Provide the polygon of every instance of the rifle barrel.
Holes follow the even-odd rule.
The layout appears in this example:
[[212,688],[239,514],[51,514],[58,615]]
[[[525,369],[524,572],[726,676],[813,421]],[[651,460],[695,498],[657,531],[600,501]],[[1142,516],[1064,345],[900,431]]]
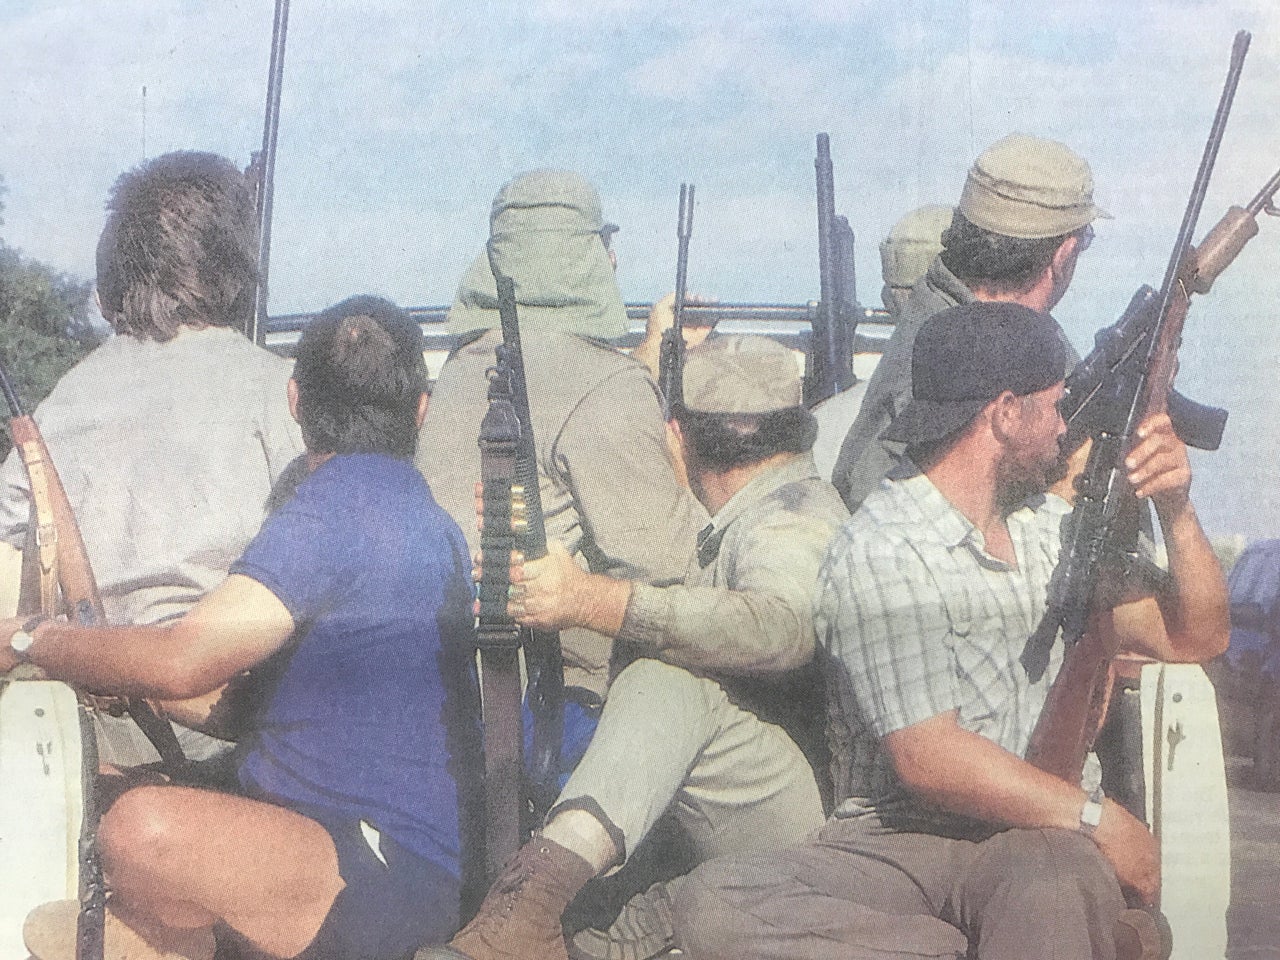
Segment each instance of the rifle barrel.
[[1187,252],[1191,247],[1193,235],[1222,139],[1251,38],[1249,31],[1241,30],[1235,35],[1228,73],[1205,148],[1171,258],[1162,284],[1160,314],[1164,315],[1174,291],[1175,282]]

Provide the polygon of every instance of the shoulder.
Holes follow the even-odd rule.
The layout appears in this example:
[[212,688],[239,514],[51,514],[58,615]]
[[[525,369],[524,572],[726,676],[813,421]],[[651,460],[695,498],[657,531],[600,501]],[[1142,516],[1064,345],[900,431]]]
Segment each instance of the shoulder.
[[841,527],[831,542],[823,568],[829,576],[837,570],[844,576],[873,581],[894,577],[928,575],[930,554],[939,549],[945,550],[946,545],[906,481],[884,481],[867,496],[856,512]]

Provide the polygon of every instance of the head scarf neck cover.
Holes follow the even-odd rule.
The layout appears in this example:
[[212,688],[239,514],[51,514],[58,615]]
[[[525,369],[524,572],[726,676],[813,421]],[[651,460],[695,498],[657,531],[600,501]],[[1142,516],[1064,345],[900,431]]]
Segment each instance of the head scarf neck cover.
[[[603,339],[620,337],[628,331],[627,317],[611,262],[599,235],[604,225],[598,193],[584,177],[568,171],[540,170],[520,175],[502,188],[495,197],[489,223],[496,267],[513,279],[522,330],[554,330]],[[496,291],[487,253],[482,250],[462,278],[449,318],[450,332],[499,327]]]

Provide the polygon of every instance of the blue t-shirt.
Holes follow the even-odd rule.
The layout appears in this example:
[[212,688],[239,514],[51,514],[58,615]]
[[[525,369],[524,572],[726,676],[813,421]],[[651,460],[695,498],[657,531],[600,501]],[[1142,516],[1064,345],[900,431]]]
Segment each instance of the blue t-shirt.
[[322,464],[268,520],[231,571],[253,578],[275,594],[292,614],[298,631],[282,654],[278,681],[264,708],[238,771],[248,794],[299,809],[317,818],[363,819],[403,847],[459,876],[464,853],[460,817],[468,812],[471,779],[481,767],[473,662],[470,564],[463,534],[433,499],[424,480],[410,463],[381,454],[339,455]]

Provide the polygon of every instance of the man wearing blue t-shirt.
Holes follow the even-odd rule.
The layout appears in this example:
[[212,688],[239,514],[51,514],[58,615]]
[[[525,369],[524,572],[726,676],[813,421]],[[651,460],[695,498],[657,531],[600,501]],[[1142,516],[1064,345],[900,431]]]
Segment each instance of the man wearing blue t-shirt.
[[[184,699],[213,692],[260,664],[275,681],[241,746],[238,774],[242,796],[173,785],[139,786],[123,794],[101,819],[100,844],[109,890],[107,957],[212,957],[214,923],[222,923],[255,949],[273,957],[399,959],[424,943],[444,941],[458,926],[469,785],[463,780],[479,768],[471,655],[470,564],[463,535],[434,500],[411,460],[427,401],[420,329],[405,314],[384,300],[351,298],[317,317],[302,336],[287,397],[306,444],[308,475],[271,516],[222,584],[180,619],[151,627],[86,628],[41,620],[0,625],[0,670],[27,659],[52,676],[91,690],[160,699]],[[76,903],[69,901],[38,909],[27,922],[27,946],[39,960],[73,955]]]

